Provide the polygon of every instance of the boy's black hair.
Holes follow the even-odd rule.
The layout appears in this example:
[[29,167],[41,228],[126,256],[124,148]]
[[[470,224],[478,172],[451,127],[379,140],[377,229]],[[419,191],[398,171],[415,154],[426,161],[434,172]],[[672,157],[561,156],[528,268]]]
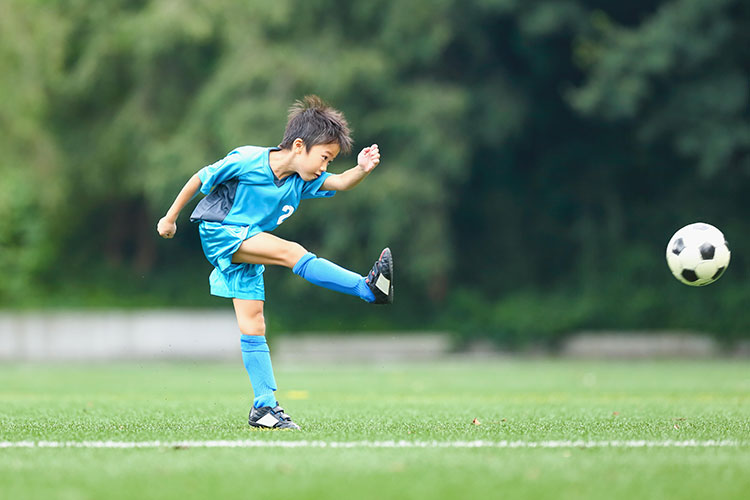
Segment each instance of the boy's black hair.
[[301,100],[297,100],[289,110],[288,120],[283,139],[279,147],[283,149],[290,149],[295,139],[299,138],[303,140],[308,151],[313,145],[322,144],[338,143],[342,153],[348,153],[351,149],[352,143],[351,132],[344,116],[341,112],[331,107],[316,95],[307,95]]

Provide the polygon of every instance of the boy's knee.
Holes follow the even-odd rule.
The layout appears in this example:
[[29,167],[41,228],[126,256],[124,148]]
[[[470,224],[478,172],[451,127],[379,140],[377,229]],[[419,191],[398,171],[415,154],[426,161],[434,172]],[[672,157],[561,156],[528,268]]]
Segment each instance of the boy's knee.
[[264,316],[262,312],[239,316],[237,318],[240,331],[243,335],[265,335],[266,328]]
[[294,242],[289,242],[289,243],[284,250],[283,255],[279,256],[283,259],[285,267],[293,268],[298,261],[305,255],[309,252],[302,246],[298,243]]

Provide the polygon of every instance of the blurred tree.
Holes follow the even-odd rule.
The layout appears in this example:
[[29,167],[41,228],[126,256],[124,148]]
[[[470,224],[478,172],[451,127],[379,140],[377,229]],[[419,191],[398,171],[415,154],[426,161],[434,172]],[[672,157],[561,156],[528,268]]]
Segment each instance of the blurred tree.
[[57,22],[54,12],[40,10],[38,6],[18,0],[9,0],[3,4],[0,19],[0,74],[5,75],[0,81],[0,122],[3,132],[0,137],[0,221],[0,276],[0,304],[17,302],[22,297],[38,292],[44,286],[37,278],[42,270],[54,267],[55,237],[58,233],[52,221],[52,217],[62,201],[65,193],[65,181],[61,174],[62,157],[53,135],[46,127],[49,105],[49,85],[56,77],[61,58],[60,41],[64,36],[64,27]]
[[[550,341],[575,328],[695,326],[737,332],[750,325],[737,312],[746,294],[736,285],[748,271],[739,259],[712,300],[688,299],[685,287],[672,288],[661,253],[673,229],[702,218],[723,228],[734,248],[746,247],[744,185],[750,172],[748,99],[750,8],[741,0],[690,0],[615,2],[611,0],[376,0],[369,2],[322,1],[145,0],[5,0],[0,11],[0,72],[0,119],[5,132],[0,138],[0,272],[0,298],[3,304],[211,305],[204,285],[209,269],[201,254],[195,231],[184,213],[176,240],[159,240],[153,226],[191,174],[241,144],[275,145],[282,137],[287,106],[308,92],[318,94],[346,113],[359,148],[378,141],[384,162],[366,183],[327,202],[310,202],[277,232],[362,273],[382,246],[391,245],[398,262],[398,307],[375,314],[332,293],[314,293],[292,273],[269,270],[269,308],[290,311],[280,321],[303,328],[417,326],[446,321],[514,343],[533,333]],[[712,326],[706,312],[735,320]],[[345,170],[355,155],[334,162],[333,171]],[[695,304],[689,315],[674,312],[681,302]],[[304,314],[326,308],[331,316]]]
[[[476,50],[464,50],[462,61],[480,72],[513,68],[512,85],[527,113],[521,133],[512,140],[480,149],[461,205],[468,210],[455,213],[459,247],[470,256],[459,269],[467,284],[462,304],[467,316],[485,318],[468,328],[514,342],[523,337],[557,336],[581,328],[692,328],[746,335],[750,328],[749,315],[728,312],[738,297],[748,295],[734,282],[699,298],[693,291],[670,282],[663,260],[663,247],[672,231],[689,222],[705,219],[722,227],[739,249],[748,244],[742,227],[745,211],[742,194],[747,177],[748,58],[739,47],[747,47],[748,9],[744,2],[708,2],[695,0],[658,4],[650,2],[628,3],[625,13],[609,2],[535,2],[520,4],[483,2],[490,10],[478,16],[476,26],[495,25],[497,30],[480,29],[486,43],[492,44],[497,60],[485,67],[486,58],[471,59]],[[741,260],[734,259],[733,274],[739,284],[747,272]]]
[[645,22],[632,29],[622,28],[612,23],[605,13],[599,12],[592,17],[592,34],[579,40],[575,54],[579,63],[585,68],[588,76],[584,85],[569,94],[575,108],[589,116],[597,116],[607,120],[631,120],[636,123],[637,138],[650,145],[663,141],[679,156],[687,160],[694,160],[703,178],[726,171],[746,174],[750,172],[750,140],[748,62],[746,51],[736,49],[750,45],[750,8],[745,1],[721,0],[709,2],[698,0],[680,0],[665,4]]

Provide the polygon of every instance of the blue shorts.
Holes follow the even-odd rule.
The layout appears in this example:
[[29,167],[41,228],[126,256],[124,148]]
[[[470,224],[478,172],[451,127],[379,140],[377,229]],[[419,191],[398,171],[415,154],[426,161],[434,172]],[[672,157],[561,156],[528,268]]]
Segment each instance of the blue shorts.
[[264,266],[253,264],[235,264],[231,262],[232,256],[240,246],[243,241],[261,232],[259,228],[247,226],[224,225],[220,223],[202,221],[199,226],[199,232],[203,249],[207,259],[215,268],[209,278],[211,294],[222,297],[252,300],[265,300],[263,276]]

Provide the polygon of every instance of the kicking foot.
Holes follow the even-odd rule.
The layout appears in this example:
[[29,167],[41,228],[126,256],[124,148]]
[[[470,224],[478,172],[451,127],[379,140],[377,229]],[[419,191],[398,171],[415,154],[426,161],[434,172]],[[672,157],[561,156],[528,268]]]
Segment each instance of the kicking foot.
[[277,402],[275,407],[266,406],[259,408],[252,408],[250,412],[248,421],[250,426],[254,427],[272,429],[277,429],[300,430],[300,427],[292,421],[291,417],[284,412],[284,409],[279,406]]
[[393,259],[389,248],[385,248],[369,273],[365,280],[369,288],[375,296],[374,304],[392,304],[394,295],[393,280]]

